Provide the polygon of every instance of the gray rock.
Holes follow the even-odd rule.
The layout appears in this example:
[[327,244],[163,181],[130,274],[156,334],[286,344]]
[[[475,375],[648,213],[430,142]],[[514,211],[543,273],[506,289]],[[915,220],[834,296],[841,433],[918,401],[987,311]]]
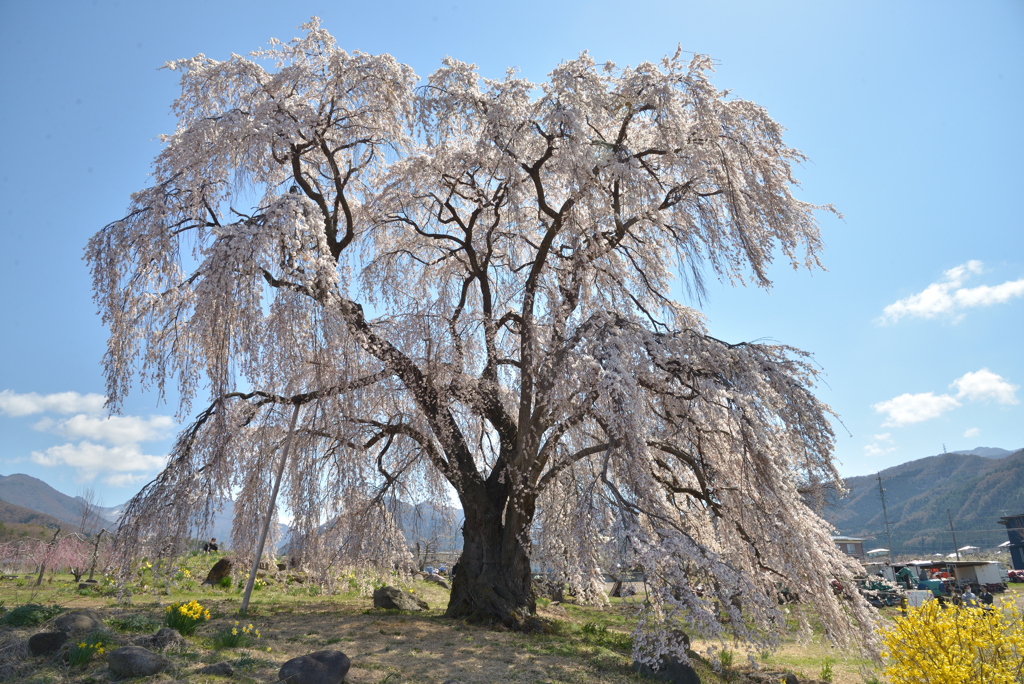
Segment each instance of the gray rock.
[[799,681],[795,674],[790,673],[785,676],[783,680],[784,684],[799,684]]
[[196,674],[229,677],[233,676],[234,670],[230,664],[226,662],[221,662],[204,667],[198,670]]
[[101,617],[93,609],[83,609],[62,614],[53,620],[53,626],[56,630],[70,634],[98,630],[106,630],[107,627]]
[[170,667],[170,661],[165,657],[138,646],[125,646],[112,651],[107,655],[108,667],[114,675],[125,678],[149,676],[160,672]]
[[158,630],[155,634],[147,636],[140,637],[134,640],[135,645],[152,650],[154,649],[163,650],[170,648],[180,648],[186,644],[184,637],[174,629],[165,627]]
[[339,651],[325,650],[294,658],[284,663],[279,672],[278,679],[283,684],[341,684],[345,677],[351,665],[350,660],[345,654]]
[[561,617],[568,617],[568,613],[559,601],[554,601],[549,604],[546,609],[549,612],[557,615]]
[[655,671],[650,666],[633,661],[633,669],[642,675],[674,684],[701,684],[700,677],[691,665],[670,656],[661,656],[659,669]]
[[210,570],[206,578],[203,583],[204,585],[217,586],[224,577],[229,577],[231,572],[232,566],[231,560],[226,557],[220,559]]
[[451,590],[451,586],[448,581],[439,575],[435,574],[430,574],[425,577],[424,580],[438,585],[449,591]]
[[409,593],[395,587],[385,586],[374,591],[373,598],[375,608],[415,611],[425,610],[429,609],[428,603],[420,599]]
[[60,631],[53,632],[44,632],[36,634],[29,638],[28,643],[28,649],[30,654],[34,656],[41,656],[50,655],[58,652],[63,644],[67,641],[68,637],[67,633]]

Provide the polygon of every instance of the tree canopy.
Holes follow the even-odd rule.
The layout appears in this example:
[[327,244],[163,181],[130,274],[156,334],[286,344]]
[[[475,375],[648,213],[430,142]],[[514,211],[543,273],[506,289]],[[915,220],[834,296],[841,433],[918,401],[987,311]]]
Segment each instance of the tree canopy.
[[511,69],[503,79],[483,79],[474,66],[449,58],[422,85],[411,69],[389,56],[344,52],[314,18],[299,38],[221,62],[201,55],[166,65],[182,74],[176,128],[155,160],[152,185],[132,196],[127,215],[96,233],[87,249],[97,301],[110,334],[104,369],[114,410],[135,383],[178,391],[183,416],[203,394],[195,420],[180,436],[165,471],[132,501],[121,536],[184,538],[225,496],[236,498],[234,546],[250,552],[291,407],[302,405],[284,489],[305,560],[314,569],[341,563],[400,564],[408,552],[385,503],[401,499],[446,501],[450,484],[465,509],[464,550],[447,612],[530,626],[534,612],[530,563],[551,569],[585,600],[601,600],[600,575],[610,563],[642,568],[652,592],[633,643],[645,655],[683,648],[674,625],[715,637],[725,618],[738,638],[769,642],[780,621],[779,587],[801,587],[831,637],[843,642],[873,621],[863,600],[840,606],[829,582],[849,579],[852,566],[830,541],[830,529],[807,504],[821,487],[843,487],[834,465],[829,411],[812,393],[818,372],[805,352],[777,344],[727,343],[710,336],[701,313],[672,298],[680,284],[700,302],[705,275],[768,288],[772,258],[815,268],[821,243],[815,206],[794,198],[793,168],[805,158],[782,141],[782,128],[759,106],[714,88],[709,57],[676,55],[634,67],[596,64],[587,53],[557,66],[544,83],[532,83]]

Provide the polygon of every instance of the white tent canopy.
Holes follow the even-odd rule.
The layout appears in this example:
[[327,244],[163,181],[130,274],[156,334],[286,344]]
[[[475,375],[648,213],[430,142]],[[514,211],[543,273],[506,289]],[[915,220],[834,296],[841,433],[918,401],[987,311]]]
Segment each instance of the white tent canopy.
[[1006,541],[999,545],[998,546],[997,548],[1004,548],[1009,547],[1011,543],[1010,541]]
[[979,547],[973,546],[965,546],[958,549],[959,552],[964,553],[968,553],[980,550]]
[[878,555],[889,553],[889,549],[881,548],[870,550],[865,553],[869,556]]

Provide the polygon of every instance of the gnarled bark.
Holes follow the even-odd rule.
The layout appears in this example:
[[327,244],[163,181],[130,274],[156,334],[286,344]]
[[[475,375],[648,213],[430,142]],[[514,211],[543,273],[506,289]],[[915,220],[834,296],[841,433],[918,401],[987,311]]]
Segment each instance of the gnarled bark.
[[474,621],[498,622],[512,629],[531,630],[540,628],[536,618],[536,603],[532,588],[527,532],[533,517],[533,504],[507,505],[495,487],[488,487],[485,496],[463,495],[463,504],[465,513],[463,553],[454,576],[450,601],[445,616],[457,618],[467,618]]

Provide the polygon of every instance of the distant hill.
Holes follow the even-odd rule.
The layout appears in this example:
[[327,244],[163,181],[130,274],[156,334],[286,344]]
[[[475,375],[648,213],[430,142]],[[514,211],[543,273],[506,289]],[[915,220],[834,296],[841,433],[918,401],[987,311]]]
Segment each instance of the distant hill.
[[[1024,512],[1024,449],[1013,452],[982,447],[967,453],[948,453],[915,460],[881,471],[891,533],[893,550],[899,554],[924,555],[940,552],[951,553],[954,547],[949,526],[949,513],[952,517],[958,546],[974,545],[984,549],[992,549],[1007,539],[1004,528],[995,521],[1004,515]],[[834,524],[841,534],[873,538],[869,546],[888,547],[877,477],[873,475],[847,478],[848,495],[823,511],[824,517]]]
[[47,514],[0,500],[0,522],[7,524],[17,524],[36,525],[49,528],[54,528],[58,527],[69,528],[70,524]]
[[25,539],[51,539],[54,531],[60,527],[62,536],[72,532],[81,532],[77,526],[58,519],[44,513],[4,501],[0,501],[0,544]]
[[951,453],[980,456],[987,458],[998,459],[1003,458],[1014,452],[1000,448],[978,447],[971,450],[963,450],[951,452]]
[[7,476],[0,475],[0,500],[46,514],[66,523],[77,524],[81,518],[81,500],[77,497],[70,497],[56,490],[42,480],[23,474],[14,474]]

